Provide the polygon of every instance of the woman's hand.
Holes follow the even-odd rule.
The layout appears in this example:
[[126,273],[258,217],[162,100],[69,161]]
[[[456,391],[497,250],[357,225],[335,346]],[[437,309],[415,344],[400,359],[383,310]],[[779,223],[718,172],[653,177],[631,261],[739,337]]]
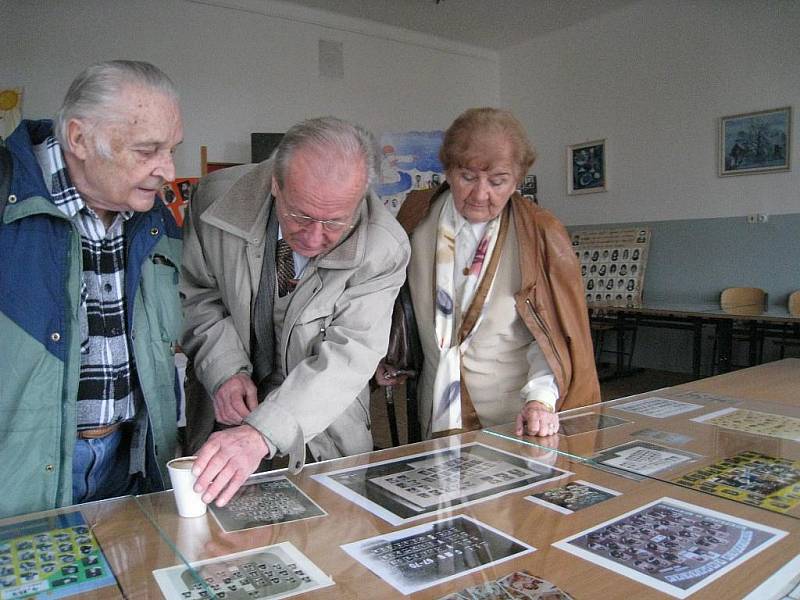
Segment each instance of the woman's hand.
[[515,433],[517,436],[528,435],[533,435],[541,437],[546,437],[558,433],[559,423],[558,415],[540,402],[536,401],[529,401],[525,405],[516,420],[516,428]]

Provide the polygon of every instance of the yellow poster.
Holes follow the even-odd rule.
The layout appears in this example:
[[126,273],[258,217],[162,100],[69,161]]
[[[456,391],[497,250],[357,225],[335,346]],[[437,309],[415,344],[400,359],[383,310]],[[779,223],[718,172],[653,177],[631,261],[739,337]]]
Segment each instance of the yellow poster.
[[746,451],[682,476],[674,481],[678,484],[721,497],[756,506],[778,513],[785,513],[800,504],[800,462],[782,458],[777,458],[750,451]]
[[0,140],[6,139],[20,123],[22,118],[21,108],[22,98],[22,88],[0,88]]

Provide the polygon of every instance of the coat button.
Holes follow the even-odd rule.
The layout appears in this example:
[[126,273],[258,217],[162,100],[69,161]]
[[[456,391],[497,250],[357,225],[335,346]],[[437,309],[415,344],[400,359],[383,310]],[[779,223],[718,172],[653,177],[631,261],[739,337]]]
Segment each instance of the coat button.
[[153,227],[152,229],[151,227],[150,234],[152,236],[157,236],[159,233],[159,228],[157,227]]
[[17,199],[16,195],[12,194],[8,196],[8,203],[11,204],[15,204],[17,200]]
[[53,472],[55,467],[54,466],[53,464],[48,464],[45,466],[45,470],[48,472]]
[[60,333],[56,332],[53,332],[50,337],[53,342],[59,342],[61,338]]

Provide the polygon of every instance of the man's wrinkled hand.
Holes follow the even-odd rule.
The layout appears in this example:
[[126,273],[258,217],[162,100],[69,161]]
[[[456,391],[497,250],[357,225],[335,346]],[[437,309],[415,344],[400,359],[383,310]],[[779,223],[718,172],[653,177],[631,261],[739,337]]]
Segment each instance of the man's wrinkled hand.
[[526,403],[516,420],[516,428],[515,433],[517,436],[528,435],[533,435],[541,437],[545,437],[553,435],[558,432],[559,424],[558,414],[554,412],[539,402],[535,401],[531,401]]
[[220,386],[214,396],[213,401],[216,422],[228,425],[240,425],[245,417],[258,406],[256,386],[247,373],[241,372],[231,377]]
[[194,487],[195,492],[202,494],[202,500],[208,504],[216,499],[217,506],[225,506],[245,481],[258,467],[261,460],[269,453],[266,441],[260,432],[248,424],[237,427],[213,433],[197,454],[192,472],[198,477]]

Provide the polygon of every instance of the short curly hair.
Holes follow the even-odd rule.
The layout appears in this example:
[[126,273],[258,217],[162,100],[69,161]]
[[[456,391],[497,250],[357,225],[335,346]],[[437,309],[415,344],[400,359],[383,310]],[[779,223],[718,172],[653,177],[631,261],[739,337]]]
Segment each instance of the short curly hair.
[[517,176],[520,181],[535,162],[536,154],[521,123],[510,111],[491,107],[481,107],[466,110],[455,119],[445,133],[439,156],[446,171],[464,166],[469,158],[469,150],[476,139],[487,134],[501,133],[512,146],[514,162],[518,168]]

